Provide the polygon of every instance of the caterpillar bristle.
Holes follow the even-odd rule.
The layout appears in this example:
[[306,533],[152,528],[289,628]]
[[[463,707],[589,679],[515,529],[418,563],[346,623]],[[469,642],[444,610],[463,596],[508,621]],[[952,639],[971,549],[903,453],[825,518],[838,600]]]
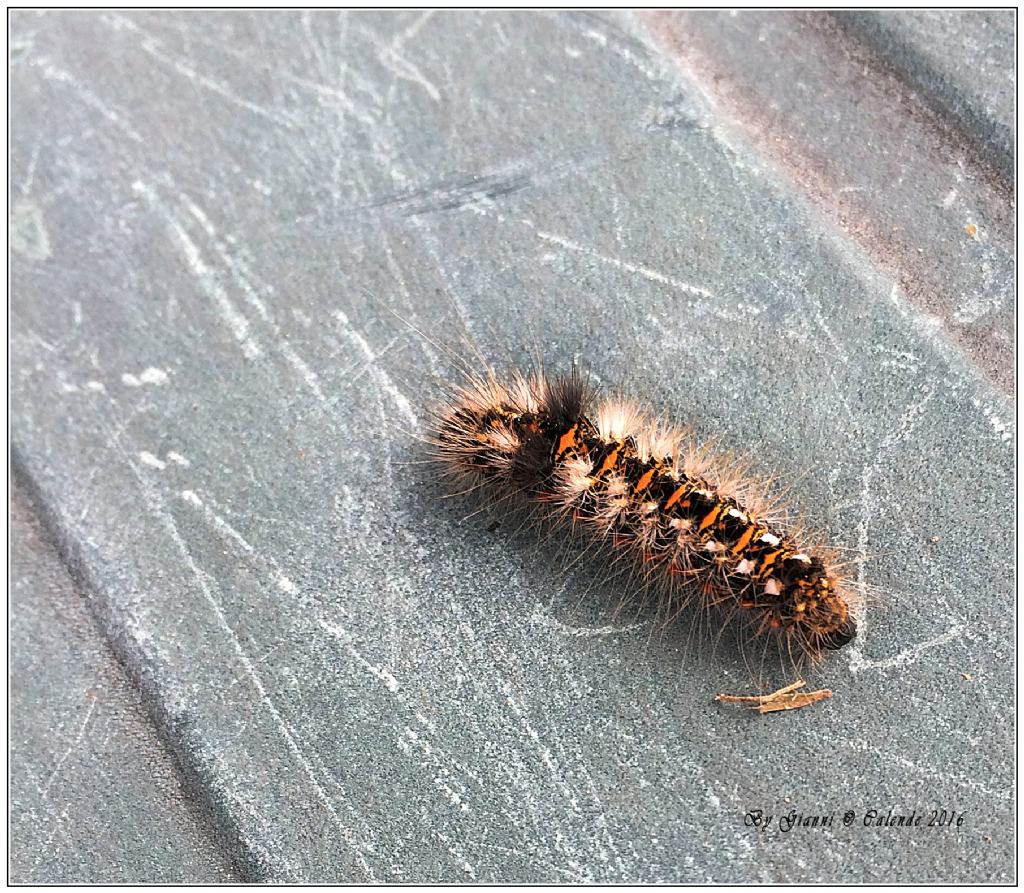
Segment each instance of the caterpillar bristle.
[[428,441],[434,460],[459,494],[485,493],[492,507],[513,507],[524,514],[524,525],[539,519],[554,529],[566,529],[629,570],[637,592],[653,591],[657,617],[667,625],[686,612],[696,612],[696,626],[716,630],[716,643],[727,626],[766,645],[772,642],[797,665],[847,645],[857,635],[858,592],[844,579],[837,553],[798,525],[792,525],[770,495],[772,481],[753,478],[749,460],[697,442],[691,434],[623,397],[601,397],[575,363],[566,375],[513,372],[503,381],[492,372],[470,373],[445,404],[434,408]]

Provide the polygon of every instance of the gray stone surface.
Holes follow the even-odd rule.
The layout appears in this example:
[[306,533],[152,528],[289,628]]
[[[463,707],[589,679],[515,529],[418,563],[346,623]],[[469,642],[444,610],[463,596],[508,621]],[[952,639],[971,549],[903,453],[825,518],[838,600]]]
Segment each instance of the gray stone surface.
[[[891,202],[876,177],[856,219],[896,226],[962,188],[982,198],[986,259],[971,267],[950,231],[936,262],[956,283],[926,307],[911,288],[924,265],[899,266],[946,226],[938,212],[886,255],[821,198],[835,182],[795,177],[708,74],[672,49],[676,25],[646,18],[514,13],[16,13],[12,20],[12,439],[16,464],[48,508],[48,521],[111,639],[251,879],[343,881],[1006,881],[1014,878],[1013,525],[1012,289],[1005,192],[976,178],[965,155],[955,187],[941,152],[890,159]],[[521,366],[541,349],[553,369],[582,353],[605,385],[619,384],[790,481],[808,517],[851,555],[851,572],[875,597],[859,640],[813,673],[836,697],[811,710],[763,718],[712,703],[715,692],[750,689],[753,672],[724,640],[714,649],[692,624],[658,635],[648,615],[616,612],[623,588],[552,543],[472,517],[473,503],[443,498],[416,463],[427,407],[456,372],[446,352],[397,321],[389,309],[460,353]],[[865,810],[964,813],[960,828],[864,828]],[[836,828],[754,831],[743,819],[748,812],[836,814]],[[833,90],[832,69],[807,49],[817,91],[852,109],[855,83]],[[977,315],[957,321],[959,288],[977,296]],[[897,106],[873,127],[908,127]],[[790,682],[787,668],[766,667],[766,683]]]
[[[1013,393],[1015,212],[1011,175],[994,162],[1003,151],[979,129],[966,136],[961,122],[935,115],[939,86],[924,94],[892,62],[910,54],[884,56],[837,24],[833,16],[802,12],[748,11],[741,15],[724,12],[640,13],[637,33],[674,62],[714,105],[714,130],[723,138],[754,145],[767,170],[781,177],[787,189],[797,188],[894,283],[927,323],[942,327],[944,341],[961,352],[1004,392]],[[1009,46],[992,57],[988,46],[965,45],[946,65],[959,72],[998,68],[1012,81]]]
[[923,10],[881,11],[873,10],[845,11],[836,14],[841,21],[878,49],[889,63],[943,112],[958,122],[969,135],[973,136],[1010,180],[1013,176],[1016,128],[1015,99],[1015,80],[1005,63],[1015,54],[1016,10]]
[[190,793],[184,790],[169,756],[159,741],[134,689],[113,657],[66,568],[44,536],[21,490],[13,489],[11,504],[9,719],[9,881],[16,883],[221,882],[238,879],[221,846],[214,843],[210,825]]

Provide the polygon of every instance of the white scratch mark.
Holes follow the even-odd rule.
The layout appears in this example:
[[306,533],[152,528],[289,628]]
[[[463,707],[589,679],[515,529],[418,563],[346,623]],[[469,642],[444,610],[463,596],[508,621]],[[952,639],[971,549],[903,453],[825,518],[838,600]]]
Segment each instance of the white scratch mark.
[[336,310],[334,315],[341,326],[343,332],[352,344],[358,348],[368,362],[371,373],[376,379],[380,388],[388,394],[396,406],[405,416],[413,427],[418,427],[418,420],[408,399],[395,386],[389,375],[379,364],[375,353],[370,345],[359,331],[353,327],[345,313],[340,310]]
[[169,381],[169,377],[165,371],[154,367],[148,367],[139,375],[139,380],[144,384],[164,385]]
[[822,310],[821,302],[817,300],[812,300],[808,302],[812,308],[815,319],[819,328],[826,336],[835,350],[836,354],[844,365],[849,366],[850,360],[841,343],[836,337],[828,325]]
[[924,652],[946,644],[962,637],[964,631],[962,625],[954,624],[949,630],[932,638],[905,649],[897,654],[890,657],[877,660],[871,660],[864,657],[860,652],[852,654],[849,664],[851,672],[858,673],[864,670],[877,669],[888,669],[914,662]]
[[56,346],[45,339],[38,333],[34,331],[30,333],[30,338],[46,350],[52,353],[56,351]]
[[[637,274],[647,279],[676,289],[684,293],[705,297],[713,297],[712,293],[706,289],[682,281],[654,270],[602,254],[592,249],[562,237],[536,229],[538,237],[544,240],[558,245],[566,249],[585,254],[601,262],[622,270]],[[533,226],[531,222],[523,221],[528,225]]]
[[[925,312],[913,304],[902,294],[898,283],[893,283],[889,293],[889,299],[902,317],[910,322],[924,341],[948,363],[957,368],[966,369],[972,378],[978,374],[977,367],[947,338],[945,325],[941,319]],[[997,303],[1002,301],[997,298]]]
[[68,758],[81,744],[84,738],[87,726],[95,709],[97,702],[95,698],[91,700],[85,716],[80,726],[75,739],[66,751],[61,755],[54,769],[43,786],[41,793],[43,799],[47,798],[50,787]]
[[246,553],[271,566],[271,576],[275,584],[283,591],[291,595],[297,595],[300,591],[298,586],[285,574],[276,560],[271,557],[260,555],[248,541],[218,513],[212,508],[194,491],[186,489],[180,492],[181,498],[190,504],[202,510],[206,518],[212,525],[239,545]]
[[[1013,791],[1005,788],[996,790],[960,773],[947,774],[938,770],[932,766],[922,766],[910,760],[898,753],[894,753],[890,748],[889,753],[882,755],[887,759],[891,760],[926,777],[937,778],[947,785],[963,785],[979,791],[988,798],[1007,801],[1014,797]],[[881,752],[878,746],[871,747],[877,753]]]
[[937,768],[933,765],[919,765],[891,749],[882,748],[875,742],[862,739],[847,739],[846,743],[852,750],[876,754],[888,761],[891,761],[930,779],[939,779],[946,786],[956,785],[967,786],[980,791],[987,797],[992,799],[1009,800],[1014,798],[1013,788],[994,790],[960,773],[942,771],[945,767]]
[[105,385],[101,382],[97,380],[91,380],[86,383],[87,389],[93,392],[103,392],[106,390]]
[[873,352],[883,352],[891,358],[878,363],[881,368],[893,368],[912,373],[918,373],[921,362],[921,358],[914,354],[909,352],[890,349],[882,346],[877,346],[872,348]]
[[1001,311],[1004,299],[1002,294],[997,291],[981,289],[977,289],[970,294],[963,297],[953,315],[954,319],[958,322],[968,324],[974,323],[986,316]]
[[[212,47],[217,53],[226,54],[239,62],[242,71],[258,67],[269,73],[275,80],[297,85],[314,92],[322,103],[328,108],[341,108],[367,126],[372,128],[378,123],[373,114],[357,105],[342,90],[314,81],[273,64],[272,57],[257,50],[256,54],[241,52],[231,45],[204,37],[202,32],[164,22],[164,26],[175,28],[184,38]],[[320,67],[345,78],[361,82],[360,86],[366,87],[368,82],[337,58],[329,63],[322,59]],[[304,14],[303,27],[311,49],[316,53],[315,38]],[[250,181],[256,190],[267,196],[272,195],[272,189],[261,181],[255,179]]]
[[639,622],[622,627],[611,625],[592,627],[574,627],[563,623],[551,616],[541,603],[537,603],[530,617],[530,622],[551,628],[564,635],[576,637],[593,637],[606,636],[626,633],[648,625],[644,622]]
[[562,791],[574,811],[579,812],[579,804],[574,792],[564,779],[549,747],[544,743],[539,734],[529,721],[525,713],[525,708],[514,695],[511,685],[507,682],[503,682],[501,687],[506,697],[506,703],[512,711],[518,718],[521,725],[537,748],[540,761],[551,773],[557,785]]
[[157,60],[169,65],[187,79],[233,104],[267,120],[271,121],[288,129],[294,128],[297,122],[292,118],[262,107],[236,94],[224,85],[199,72],[183,61],[161,52],[163,45],[157,38],[142,29],[129,19],[120,15],[108,15],[101,18],[116,30],[129,30],[141,36],[140,46],[142,50]]
[[25,179],[21,188],[21,194],[24,198],[31,192],[41,147],[41,140],[38,140],[35,144],[31,153],[26,173]]
[[455,858],[456,862],[460,868],[470,879],[475,880],[476,875],[474,866],[465,858],[460,849],[450,842],[447,838],[442,835],[445,842],[447,851]]
[[182,467],[190,467],[191,464],[187,458],[174,451],[169,451],[167,454],[167,459]]
[[248,270],[228,252],[219,239],[218,233],[206,213],[186,195],[182,194],[181,198],[192,214],[200,223],[211,240],[219,257],[227,266],[247,302],[254,307],[262,320],[270,327],[275,340],[274,344],[289,364],[294,367],[321,404],[327,404],[327,399],[320,385],[320,381],[318,376],[288,342],[273,318],[266,304],[260,297],[247,276]]
[[874,473],[874,469],[866,464],[862,471],[862,482],[860,498],[860,517],[857,524],[859,561],[857,571],[858,585],[863,593],[866,582],[866,573],[865,566],[868,556],[869,534],[869,525],[872,514],[872,504],[871,483]]
[[146,465],[162,470],[166,469],[167,465],[166,463],[153,454],[147,451],[140,451],[138,455],[141,462]]
[[454,806],[462,812],[469,812],[470,808],[464,799],[462,794],[450,785],[446,779],[451,778],[451,772],[438,758],[434,753],[430,743],[422,739],[416,731],[406,726],[403,735],[399,737],[397,742],[399,749],[408,756],[414,756],[413,745],[419,748],[427,759],[419,763],[424,768],[430,769],[432,765],[436,771],[433,775],[434,784],[444,793],[446,799]]
[[52,250],[48,232],[43,217],[42,209],[28,199],[21,199],[12,208],[9,223],[9,234],[10,250],[37,262],[45,261],[52,256]]
[[1012,434],[1009,427],[1006,422],[996,414],[995,409],[992,403],[985,403],[976,399],[971,399],[974,406],[980,410],[989,422],[994,430],[1003,442],[1011,440]]
[[53,64],[50,60],[40,56],[32,64],[39,68],[47,79],[64,84],[75,90],[84,102],[99,112],[105,118],[116,126],[133,141],[140,144],[145,142],[143,138],[128,122],[122,113],[111,106],[103,100],[91,90],[79,82],[69,73]]
[[353,645],[353,637],[351,633],[339,626],[317,617],[318,624],[341,643],[355,660],[383,683],[390,692],[397,693],[400,687],[399,682],[389,670],[374,664],[367,660]]
[[[868,559],[869,527],[873,512],[873,496],[871,490],[874,477],[879,473],[884,455],[913,431],[917,421],[936,392],[933,388],[917,403],[911,404],[904,413],[897,428],[883,438],[876,451],[873,461],[863,467],[860,500],[860,517],[857,523],[857,549],[859,557],[857,564],[857,588],[862,595],[867,589],[866,566]],[[872,661],[864,657],[863,648],[867,627],[863,616],[857,617],[861,632],[847,650],[848,661],[852,673],[871,666],[880,666],[892,658]]]
[[185,259],[203,291],[216,303],[222,317],[227,323],[247,358],[253,359],[260,355],[261,350],[258,344],[250,334],[248,320],[236,307],[204,260],[198,248],[181,224],[163,203],[152,188],[140,181],[135,181],[132,186],[134,191],[145,198],[163,217],[181,245]]
[[154,367],[149,367],[137,375],[130,373],[126,373],[122,374],[121,379],[122,383],[131,387],[140,387],[147,384],[158,386],[164,385],[168,383],[169,377],[165,371]]
[[277,585],[285,592],[292,595],[296,595],[300,592],[298,586],[289,578],[278,570],[274,575],[274,579]]
[[437,87],[425,77],[421,70],[404,55],[404,44],[421,30],[423,26],[433,15],[434,10],[427,10],[411,25],[395,37],[393,41],[380,51],[379,56],[382,63],[398,77],[409,81],[423,88],[434,102],[440,102],[441,94]]
[[655,82],[661,79],[655,69],[648,65],[646,60],[634,53],[627,47],[615,41],[610,42],[606,35],[593,29],[589,29],[584,32],[586,37],[602,48],[607,48],[634,67],[649,80]]

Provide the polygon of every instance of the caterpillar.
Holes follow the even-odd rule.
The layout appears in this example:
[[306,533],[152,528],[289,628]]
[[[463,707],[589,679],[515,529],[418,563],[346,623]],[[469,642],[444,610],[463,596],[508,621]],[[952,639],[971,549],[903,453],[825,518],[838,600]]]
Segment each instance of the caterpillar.
[[842,581],[834,555],[826,548],[811,548],[772,511],[761,488],[710,449],[700,447],[689,435],[642,410],[633,401],[599,396],[576,364],[561,376],[514,372],[503,382],[492,372],[471,374],[433,414],[429,436],[433,459],[461,491],[482,491],[496,502],[532,509],[552,525],[573,529],[628,561],[656,586],[676,614],[694,601],[726,623],[735,622],[752,638],[767,636],[792,656],[816,659],[851,642],[857,635],[854,589]]

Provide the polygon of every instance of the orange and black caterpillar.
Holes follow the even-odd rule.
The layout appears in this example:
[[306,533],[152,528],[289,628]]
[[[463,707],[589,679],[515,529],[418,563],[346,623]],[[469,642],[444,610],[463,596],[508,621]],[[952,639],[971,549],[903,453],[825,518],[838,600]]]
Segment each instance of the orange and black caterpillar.
[[691,445],[682,431],[645,416],[626,400],[599,399],[576,368],[570,374],[554,378],[516,373],[504,384],[491,373],[473,376],[436,415],[430,443],[445,473],[457,479],[462,489],[480,489],[495,499],[537,508],[545,518],[581,529],[635,561],[647,577],[659,579],[674,611],[695,597],[726,619],[735,619],[755,635],[772,634],[790,655],[815,658],[849,643],[857,634],[850,591],[844,587],[828,554],[799,545],[797,536],[772,517],[757,486],[730,472],[722,458]]

